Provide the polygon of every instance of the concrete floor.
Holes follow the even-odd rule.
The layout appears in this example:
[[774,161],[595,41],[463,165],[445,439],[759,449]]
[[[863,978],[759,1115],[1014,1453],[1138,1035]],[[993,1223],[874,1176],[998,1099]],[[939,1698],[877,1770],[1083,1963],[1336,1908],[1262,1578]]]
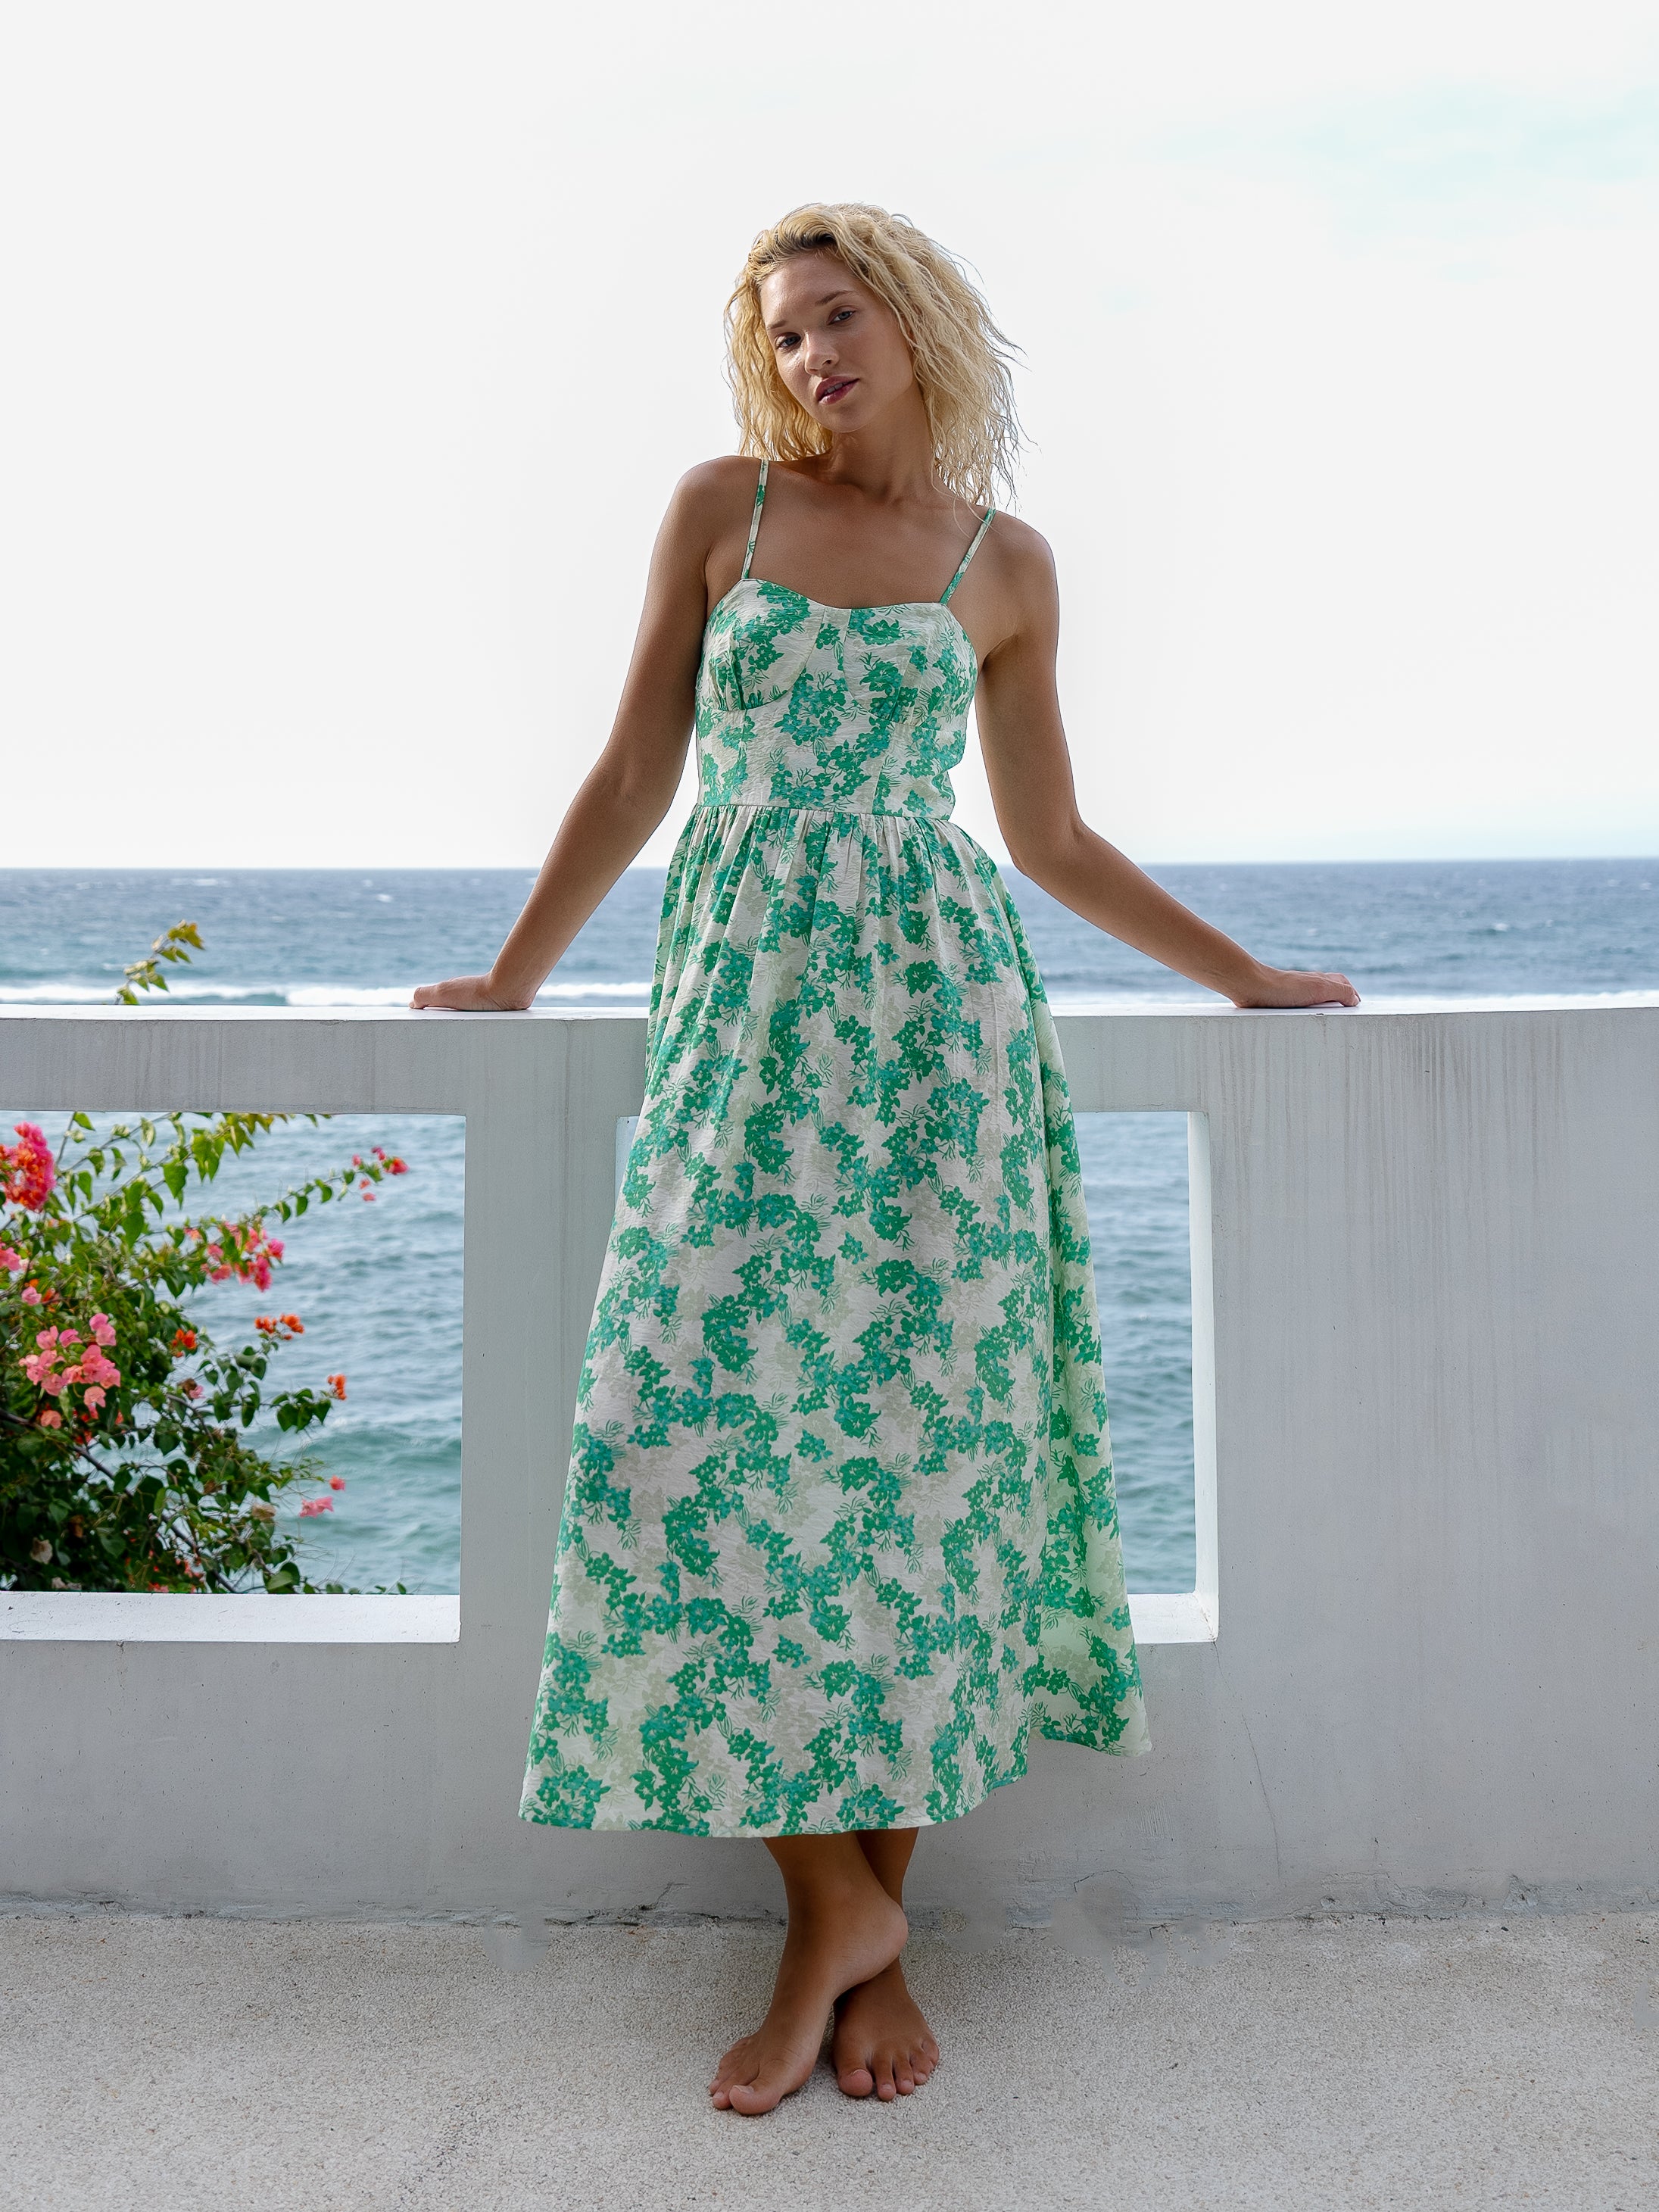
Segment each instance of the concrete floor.
[[1444,1921],[1361,1919],[1171,1929],[1111,1943],[1081,1923],[965,1946],[924,1934],[912,1940],[911,1975],[945,2049],[941,2071],[915,2098],[886,2108],[842,2100],[826,2069],[770,2118],[750,2121],[708,2109],[703,2087],[715,2055],[763,2009],[779,1935],[757,1925],[558,1929],[545,1945],[514,1929],[401,1924],[266,1923],[95,1912],[0,1919],[0,2203],[38,2212],[234,2211],[516,2212],[518,2208],[787,2207],[787,2212],[1030,2212],[1073,2205],[1115,2211],[1514,2204],[1613,2212],[1659,2207],[1659,1915]]

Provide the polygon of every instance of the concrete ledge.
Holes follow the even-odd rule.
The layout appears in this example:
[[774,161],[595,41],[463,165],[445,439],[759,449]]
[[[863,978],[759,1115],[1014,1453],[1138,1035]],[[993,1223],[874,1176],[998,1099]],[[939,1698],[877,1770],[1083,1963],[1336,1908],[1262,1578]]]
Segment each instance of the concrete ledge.
[[1132,1595],[1129,1601],[1133,1631],[1138,1645],[1212,1643],[1215,1640],[1214,1601],[1194,1593]]
[[53,1592],[6,1592],[0,1598],[0,1639],[125,1644],[454,1644],[459,1638],[459,1599],[457,1595],[216,1594]]
[[[125,1644],[453,1644],[460,1639],[460,1599],[455,1595],[195,1595],[168,1593],[52,1592],[0,1593],[0,1640]],[[1201,1643],[1214,1639],[1210,1617],[1196,1595],[1141,1595],[1130,1599],[1132,1619],[1138,1644]]]

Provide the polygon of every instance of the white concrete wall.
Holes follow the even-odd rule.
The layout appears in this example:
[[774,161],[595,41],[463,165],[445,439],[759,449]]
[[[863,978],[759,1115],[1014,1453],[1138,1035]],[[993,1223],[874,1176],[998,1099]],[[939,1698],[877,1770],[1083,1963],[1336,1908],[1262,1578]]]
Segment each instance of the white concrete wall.
[[[1659,1001],[1650,1004],[1277,1015],[1186,1009],[1066,1016],[1060,1031],[1078,1108],[1188,1109],[1194,1133],[1200,1594],[1136,1601],[1155,1753],[1134,1762],[1040,1744],[1030,1778],[923,1843],[912,1886],[921,1905],[963,1899],[1038,1914],[1081,1878],[1108,1875],[1130,1912],[1270,1911],[1337,1902],[1499,1902],[1517,1885],[1547,1899],[1620,1903],[1659,1893]],[[0,1097],[21,1106],[313,1108],[467,1115],[464,1490],[460,1601],[0,1595],[0,1894],[273,1913],[770,1911],[779,1893],[759,1844],[558,1833],[514,1815],[545,1613],[575,1376],[612,1200],[615,1121],[639,1104],[644,1024],[639,1016],[28,1009],[0,1012]]]

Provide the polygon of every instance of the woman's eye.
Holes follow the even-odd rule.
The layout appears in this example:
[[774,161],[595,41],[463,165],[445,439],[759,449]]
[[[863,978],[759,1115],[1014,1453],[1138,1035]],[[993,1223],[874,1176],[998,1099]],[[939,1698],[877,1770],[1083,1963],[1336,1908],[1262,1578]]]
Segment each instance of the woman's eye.
[[836,322],[851,314],[854,311],[848,308],[833,312],[830,320],[833,323]]
[[799,339],[793,336],[783,336],[777,340],[778,349],[784,350],[799,344]]

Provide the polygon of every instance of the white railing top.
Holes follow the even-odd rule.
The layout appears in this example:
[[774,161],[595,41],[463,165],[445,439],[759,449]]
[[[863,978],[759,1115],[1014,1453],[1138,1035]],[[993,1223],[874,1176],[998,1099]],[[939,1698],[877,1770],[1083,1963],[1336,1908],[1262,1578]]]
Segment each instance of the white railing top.
[[[1218,1000],[1062,995],[1049,1001],[1057,1018],[1123,1020],[1133,1018],[1359,1022],[1405,1016],[1524,1015],[1535,1012],[1591,1012],[1659,1009],[1659,989],[1592,994],[1534,994],[1476,996],[1376,995],[1355,1008],[1326,1006],[1291,1009],[1238,1008]],[[119,1025],[158,1019],[178,1023],[287,1024],[451,1026],[455,1024],[478,1024],[643,1020],[644,1005],[538,1005],[522,1012],[457,1012],[384,1006],[289,1006],[155,1001],[136,1006],[29,1001],[0,1004],[0,1020],[106,1023]]]

